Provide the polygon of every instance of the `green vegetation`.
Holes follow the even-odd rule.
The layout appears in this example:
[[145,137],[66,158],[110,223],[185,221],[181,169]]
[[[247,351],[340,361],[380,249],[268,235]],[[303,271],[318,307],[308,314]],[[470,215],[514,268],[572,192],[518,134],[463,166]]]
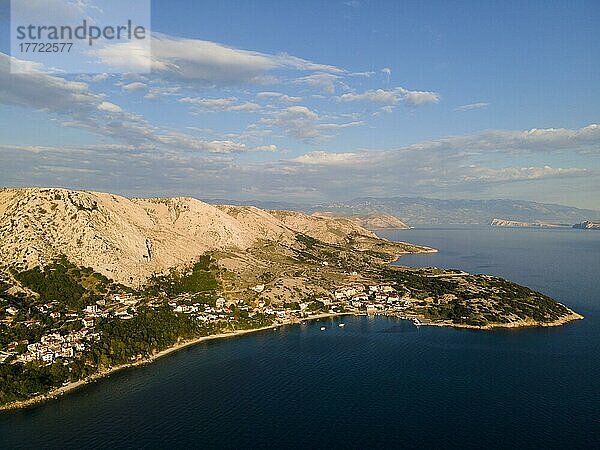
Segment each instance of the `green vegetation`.
[[[500,278],[482,275],[474,275],[454,277],[438,277],[439,271],[426,271],[396,270],[388,269],[385,273],[386,278],[395,285],[396,289],[401,292],[410,292],[413,298],[424,300],[428,297],[432,298],[432,302],[422,302],[417,312],[432,320],[448,320],[454,323],[481,326],[491,323],[503,324],[525,320],[532,320],[542,323],[553,322],[568,313],[568,309],[551,298],[528,288]],[[455,298],[444,301],[443,294],[453,294]]]
[[155,296],[163,293],[169,297],[172,297],[186,293],[192,294],[197,293],[215,292],[220,288],[220,284],[217,279],[219,271],[218,267],[213,261],[210,255],[207,254],[202,256],[198,262],[193,266],[190,272],[183,274],[176,270],[172,270],[168,275],[156,275],[151,278],[144,292],[150,296]]
[[68,261],[64,256],[42,269],[38,267],[20,272],[13,270],[13,276],[26,287],[39,294],[38,304],[57,302],[62,309],[73,310],[79,310],[101,298],[112,289],[118,288],[128,290],[128,288],[111,283],[105,276],[95,272],[90,268],[79,268]]
[[297,234],[295,237],[298,242],[304,245],[306,249],[310,250],[316,245],[320,243],[318,240],[306,235],[302,234]]
[[68,365],[63,365],[63,361],[59,360],[48,366],[35,362],[24,364],[0,364],[0,404],[26,399],[38,394],[44,394],[68,381],[75,381],[95,373],[99,370],[118,365],[129,363],[138,358],[145,358],[157,352],[171,347],[181,340],[191,339],[219,332],[219,326],[212,324],[202,324],[189,315],[175,313],[166,306],[157,309],[141,308],[135,317],[129,320],[118,320],[102,319],[96,326],[97,331],[101,333],[102,339],[94,342],[82,353],[81,358],[71,360]]
[[53,364],[48,366],[35,362],[23,365],[19,364],[0,364],[0,404],[4,404],[29,398],[39,394],[47,393],[50,390],[61,386],[64,381],[69,379],[69,368],[63,365],[62,361],[58,360]]

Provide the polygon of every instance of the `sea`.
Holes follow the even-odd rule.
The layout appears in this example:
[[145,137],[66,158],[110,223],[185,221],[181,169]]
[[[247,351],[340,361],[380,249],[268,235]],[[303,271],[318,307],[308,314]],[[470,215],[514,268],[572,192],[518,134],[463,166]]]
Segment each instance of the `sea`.
[[22,410],[0,413],[0,448],[358,448],[480,449],[501,448],[549,449],[600,448],[600,230],[494,228],[483,226],[445,226],[380,232],[385,238],[436,247],[440,253],[403,256],[396,264],[417,267],[437,266],[502,276],[549,295],[584,315],[586,319],[555,328],[483,331],[422,326],[418,328],[409,322],[387,317],[347,316],[282,327],[228,339],[209,341],[178,351],[145,366],[124,370],[46,403]]

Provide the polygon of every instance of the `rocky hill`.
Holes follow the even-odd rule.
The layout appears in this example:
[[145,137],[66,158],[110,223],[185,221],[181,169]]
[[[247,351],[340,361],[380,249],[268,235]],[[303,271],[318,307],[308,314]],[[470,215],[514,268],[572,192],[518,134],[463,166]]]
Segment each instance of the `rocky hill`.
[[564,224],[560,224],[541,222],[526,222],[503,219],[494,218],[490,223],[491,226],[500,227],[514,227],[537,228],[570,228],[572,225]]
[[388,229],[392,228],[395,229],[409,229],[410,227],[402,221],[396,217],[390,214],[380,213],[381,214],[376,214],[364,216],[353,217],[352,220],[359,225],[367,229],[373,230]]
[[0,266],[19,265],[22,269],[45,265],[53,258],[62,254],[79,266],[91,267],[98,272],[120,283],[134,285],[143,282],[155,273],[161,273],[171,268],[189,264],[204,252],[230,249],[245,250],[260,241],[275,241],[291,246],[297,245],[296,234],[301,233],[327,243],[343,243],[351,236],[377,239],[374,234],[347,219],[306,215],[301,213],[281,211],[266,211],[253,207],[231,206],[214,206],[192,198],[127,198],[113,194],[50,188],[0,189]]

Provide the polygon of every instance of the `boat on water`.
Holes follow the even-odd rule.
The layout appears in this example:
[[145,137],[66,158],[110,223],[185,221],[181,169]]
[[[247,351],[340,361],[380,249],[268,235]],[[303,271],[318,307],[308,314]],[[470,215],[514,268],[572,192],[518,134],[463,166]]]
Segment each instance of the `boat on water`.
[[346,325],[343,323],[341,323],[337,326],[339,327],[343,327]]
[[323,326],[319,329],[322,331],[326,330],[326,327]]

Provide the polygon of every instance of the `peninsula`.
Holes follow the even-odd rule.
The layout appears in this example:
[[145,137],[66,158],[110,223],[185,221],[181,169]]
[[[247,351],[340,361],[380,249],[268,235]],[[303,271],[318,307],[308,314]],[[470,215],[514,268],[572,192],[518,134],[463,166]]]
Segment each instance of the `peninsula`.
[[348,218],[230,205],[210,205],[191,198],[130,199],[112,194],[49,188],[0,189],[0,408],[22,407],[50,397],[123,367],[144,363],[190,343],[333,315],[348,314],[384,314],[413,320],[417,324],[485,329],[499,327],[556,326],[583,317],[543,294],[497,277],[434,268],[418,269],[388,265],[405,253],[436,252],[428,247],[384,240]]

